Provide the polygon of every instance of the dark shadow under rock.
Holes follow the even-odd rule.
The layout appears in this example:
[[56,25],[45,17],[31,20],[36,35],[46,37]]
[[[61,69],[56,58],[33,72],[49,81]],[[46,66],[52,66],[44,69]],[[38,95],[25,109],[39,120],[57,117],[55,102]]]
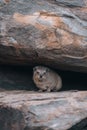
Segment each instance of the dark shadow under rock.
[[80,122],[73,126],[71,126],[73,127],[67,130],[87,130],[87,118],[84,119]]
[[5,67],[1,66],[0,67],[0,88],[8,90],[18,90],[16,89],[21,90],[21,89],[24,90],[31,90],[29,91],[33,90],[37,90],[37,89],[34,84],[32,78],[32,68],[29,69],[29,67],[18,67],[4,66]]
[[[36,90],[34,91],[38,90],[33,82],[32,78],[33,74],[33,68],[28,66],[23,67],[25,66],[0,66],[0,87],[1,89],[12,90],[30,90],[28,91]],[[58,72],[58,73],[62,78],[63,86],[61,90],[59,91],[74,90],[87,90],[87,74],[83,73],[76,72],[62,71],[54,70]]]
[[19,109],[14,109],[7,107],[9,106],[5,107],[7,106],[4,107],[3,105],[1,106],[0,104],[0,130],[24,130],[24,126],[25,124],[23,116],[21,112],[22,111],[17,110]]

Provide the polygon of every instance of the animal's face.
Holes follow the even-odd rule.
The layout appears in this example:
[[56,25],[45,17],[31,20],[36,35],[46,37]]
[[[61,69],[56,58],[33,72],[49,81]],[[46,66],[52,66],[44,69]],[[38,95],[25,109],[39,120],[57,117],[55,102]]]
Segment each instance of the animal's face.
[[40,82],[46,81],[47,77],[47,74],[49,70],[48,68],[40,66],[38,66],[33,69],[34,73],[34,77]]

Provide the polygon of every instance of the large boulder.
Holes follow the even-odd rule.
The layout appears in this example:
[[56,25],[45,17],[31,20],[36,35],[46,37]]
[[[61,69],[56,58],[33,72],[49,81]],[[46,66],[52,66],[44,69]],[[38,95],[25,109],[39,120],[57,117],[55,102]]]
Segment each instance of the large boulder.
[[0,129],[3,130],[87,130],[87,92],[83,91],[84,92],[69,92],[51,93],[42,93],[21,91],[4,91],[0,92]]
[[84,1],[78,0],[70,0],[72,1],[64,0],[33,0],[35,1],[30,0],[26,1],[20,0],[12,0],[7,2],[0,0],[0,64],[5,64],[26,65],[30,65],[35,66],[33,65],[40,64],[50,66],[56,68],[71,70],[78,71],[82,71],[87,72],[87,0],[82,0]]

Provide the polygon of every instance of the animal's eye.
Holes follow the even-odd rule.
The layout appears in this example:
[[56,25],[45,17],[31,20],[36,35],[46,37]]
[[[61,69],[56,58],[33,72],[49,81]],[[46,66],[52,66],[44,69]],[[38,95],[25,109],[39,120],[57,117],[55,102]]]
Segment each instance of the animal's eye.
[[38,70],[36,73],[39,74]]
[[46,70],[43,74],[45,75],[46,74]]

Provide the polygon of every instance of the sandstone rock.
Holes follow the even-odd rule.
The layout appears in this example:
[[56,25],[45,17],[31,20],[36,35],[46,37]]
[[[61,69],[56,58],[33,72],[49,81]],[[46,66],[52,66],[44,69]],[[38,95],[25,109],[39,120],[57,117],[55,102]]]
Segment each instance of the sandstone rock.
[[50,66],[56,68],[71,70],[78,71],[82,71],[87,72],[87,0],[82,0],[84,1],[78,0],[69,1],[67,0],[37,0],[31,1],[33,0],[26,1],[20,0],[18,1],[16,0],[12,0],[5,4],[1,4],[0,9],[0,64],[5,64],[26,65],[31,65],[33,66],[39,64]]
[[0,93],[0,129],[3,130],[45,130],[77,130],[75,129],[82,130],[86,130],[87,128],[87,92],[83,91],[84,92],[77,91],[79,92],[74,92],[48,93],[43,93],[20,91],[3,91],[1,92]]

